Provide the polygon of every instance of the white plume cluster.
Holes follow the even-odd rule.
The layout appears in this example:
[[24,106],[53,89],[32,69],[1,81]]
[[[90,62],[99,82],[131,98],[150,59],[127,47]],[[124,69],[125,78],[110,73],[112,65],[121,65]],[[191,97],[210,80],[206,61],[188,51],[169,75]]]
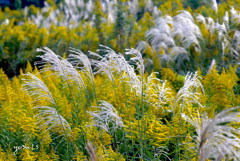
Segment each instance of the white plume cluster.
[[[179,14],[173,17],[169,16],[159,17],[155,22],[155,27],[149,30],[146,34],[146,38],[152,48],[156,51],[161,51],[159,57],[163,65],[168,66],[174,65],[176,69],[184,67],[184,63],[190,61],[189,53],[188,52],[189,48],[193,47],[196,52],[201,52],[201,47],[199,41],[203,38],[199,28],[195,23],[194,19],[190,13],[186,11],[179,11]],[[147,42],[143,43],[139,43],[138,48],[142,50],[147,47]]]
[[[181,115],[184,119],[192,124],[196,129],[197,137],[195,148],[200,161],[203,161],[207,159],[222,160],[226,159],[231,160],[238,160],[240,157],[239,149],[240,149],[239,129],[234,128],[230,123],[240,123],[239,113],[234,111],[239,109],[240,107],[235,107],[230,109],[224,110],[213,118],[209,118],[205,115],[200,116],[199,112],[197,117],[193,116],[190,117],[185,114],[187,110],[188,105],[197,105],[202,108],[201,101],[201,96],[204,92],[203,86],[201,82],[201,78],[197,72],[186,74],[183,87],[177,92],[176,97],[172,98],[172,91],[166,86],[166,81],[162,81],[155,76],[155,72],[146,78],[144,75],[145,70],[142,55],[138,50],[132,49],[127,50],[125,54],[130,58],[128,62],[123,55],[115,52],[110,48],[102,45],[100,50],[102,56],[89,51],[89,55],[95,58],[89,59],[85,54],[80,51],[75,49],[71,49],[72,54],[66,60],[59,56],[47,48],[37,49],[45,54],[39,57],[43,60],[36,63],[44,68],[40,72],[51,71],[57,77],[61,77],[65,82],[77,84],[81,87],[87,88],[83,80],[88,79],[94,86],[94,75],[99,74],[105,75],[114,83],[118,79],[128,83],[130,88],[140,95],[142,100],[151,104],[158,109],[166,110],[164,106],[172,107],[173,114]],[[36,116],[39,127],[44,132],[49,131],[58,133],[61,136],[69,137],[72,131],[70,125],[66,119],[59,114],[57,103],[49,90],[42,80],[34,75],[29,73],[24,80],[25,81],[24,88],[30,95],[35,97],[35,101],[40,104],[33,108],[39,110]],[[92,116],[95,126],[103,129],[110,134],[112,134],[124,126],[122,119],[113,105],[105,101],[101,100],[98,105],[96,111],[87,111],[88,114]],[[174,46],[172,51],[176,56],[178,48],[183,54],[185,47]],[[239,41],[239,33],[235,31],[236,35],[233,41]],[[49,104],[45,105],[41,105],[42,101]],[[95,66],[95,71],[94,73],[91,66]],[[215,63],[215,60],[212,60],[212,67]],[[185,16],[190,19],[192,18],[186,14]]]
[[189,12],[185,11],[180,11],[180,13],[173,18],[174,20],[173,26],[174,36],[177,37],[175,36],[179,37],[179,41],[184,49],[188,49],[190,46],[194,46],[196,51],[199,51],[200,49],[199,41],[198,40],[202,38],[202,35],[198,26],[196,25],[192,16]]
[[[171,103],[173,99],[174,98],[170,97],[172,93],[171,94],[171,89],[166,86],[166,82],[168,81],[162,81],[154,76],[154,75],[158,73],[152,73],[152,74],[148,76],[147,81],[146,89],[146,93],[148,97],[146,97],[150,100],[148,102],[152,104],[152,105],[158,109],[162,109],[164,112],[164,106]],[[154,99],[154,101],[151,101],[151,99]]]
[[29,73],[24,76],[29,77],[29,78],[24,79],[25,83],[23,86],[25,91],[27,91],[30,95],[35,97],[35,102],[36,100],[39,104],[39,101],[46,100],[50,102],[53,107],[46,106],[42,105],[35,106],[34,109],[38,109],[39,114],[35,115],[35,116],[38,122],[36,123],[39,125],[39,129],[44,132],[49,131],[53,132],[58,133],[65,136],[69,135],[71,128],[69,124],[59,113],[56,108],[56,103],[52,95],[46,85],[39,78],[32,74]]
[[75,54],[70,54],[68,57],[69,63],[70,61],[72,65],[73,63],[74,68],[77,69],[82,70],[80,71],[86,74],[84,75],[88,78],[89,82],[90,80],[93,84],[94,80],[94,76],[91,65],[90,59],[83,53],[79,50],[77,50],[73,48],[71,48],[70,52],[74,53]]
[[202,84],[200,80],[202,78],[198,76],[197,72],[194,73],[189,73],[186,75],[183,87],[181,87],[177,94],[175,98],[173,109],[173,111],[175,111],[178,104],[180,104],[181,110],[182,111],[184,107],[184,103],[188,102],[189,103],[195,103],[202,107],[201,103],[199,101],[201,95],[204,91],[203,85]]
[[105,101],[100,101],[99,105],[95,107],[99,108],[99,111],[96,111],[88,112],[93,118],[95,122],[95,126],[102,128],[105,130],[107,131],[105,132],[111,133],[115,131],[116,131],[117,128],[121,128],[123,125],[123,123],[121,117],[119,117],[117,112],[115,108],[109,103]]
[[35,63],[36,65],[40,65],[40,67],[45,67],[40,71],[43,72],[47,71],[51,71],[55,72],[52,74],[60,77],[64,79],[64,81],[66,81],[68,87],[71,83],[76,83],[79,87],[80,88],[84,87],[86,90],[86,87],[84,81],[82,77],[79,73],[73,66],[71,63],[61,57],[57,55],[47,47],[44,47],[44,49],[39,49],[36,51],[40,52],[44,52],[45,54],[41,56],[38,57],[42,58],[42,60]]
[[[142,83],[142,77],[144,73],[144,67],[143,60],[142,56],[140,52],[134,49],[127,50],[126,55],[130,55],[131,56],[130,61],[135,64],[137,65],[137,69],[139,73],[139,75],[136,74],[134,67],[129,64],[126,60],[122,54],[117,54],[110,48],[102,45],[100,46],[104,48],[97,51],[103,51],[106,54],[103,56],[97,56],[101,59],[97,60],[91,59],[92,65],[96,66],[96,70],[95,74],[99,74],[98,73],[107,75],[113,84],[115,79],[120,79],[128,82],[133,90],[134,88],[138,94],[141,94],[143,86]],[[96,56],[96,54],[91,52],[92,55]]]
[[[33,22],[39,26],[46,27],[48,28],[53,24],[61,26],[64,26],[72,28],[77,27],[79,24],[76,22],[80,22],[83,20],[88,20],[92,23],[95,18],[94,11],[94,2],[96,1],[90,0],[86,1],[82,0],[64,0],[66,1],[60,3],[59,7],[56,9],[52,10],[51,6],[46,2],[44,3],[44,7],[41,12],[38,12],[37,15],[31,15],[31,18],[30,18]],[[102,19],[105,21],[115,22],[116,20],[117,4],[119,3],[115,0],[100,0],[101,7],[103,12],[106,16],[106,17]],[[138,5],[138,1],[136,0],[132,0],[134,1],[130,1],[124,2],[126,6],[130,6],[129,9],[130,13],[135,16],[136,18],[139,11]],[[144,7],[144,11],[147,12],[147,11],[152,12],[156,15],[157,15],[157,7],[153,5],[153,4],[152,0],[147,0]],[[25,14],[27,14],[29,9],[26,6],[25,10]],[[43,13],[49,13],[48,17],[43,16]]]
[[27,77],[30,77],[22,80],[26,83],[23,84],[23,90],[28,92],[30,96],[36,97],[35,98],[35,102],[45,100],[51,102],[53,104],[55,104],[55,102],[47,86],[43,83],[41,79],[40,79],[34,75],[30,73],[24,75]]
[[175,46],[175,42],[173,38],[173,31],[171,27],[173,23],[173,21],[172,17],[168,16],[164,16],[166,17],[161,17],[156,20],[155,23],[155,27],[149,30],[146,34],[147,39],[150,43],[152,47],[153,46],[156,51],[160,50],[161,48],[165,50],[165,51],[170,47]]
[[192,45],[193,45],[197,46],[195,48],[197,51],[200,50],[199,42],[198,41],[202,36],[200,31],[197,25],[196,25],[192,16],[189,12],[185,11],[180,11],[180,13],[172,18],[172,17],[168,16],[160,17],[156,20],[155,25],[155,27],[149,30],[146,34],[147,39],[154,48],[157,51],[161,49],[161,48],[165,50],[166,53],[169,47],[170,48],[177,46],[176,44],[180,44],[182,48],[187,49]]
[[[71,131],[71,128],[67,120],[59,114],[56,109],[48,106],[35,106],[34,109],[37,109],[39,114],[38,114],[34,117],[36,117],[38,121],[37,124],[39,125],[39,129],[43,131],[44,132],[49,131],[53,132],[58,133],[61,135],[69,136]],[[42,130],[45,129],[44,131]]]
[[240,148],[239,129],[233,127],[228,123],[239,123],[240,121],[239,116],[239,112],[232,112],[236,110],[240,108],[239,106],[228,109],[224,110],[215,116],[213,119],[209,118],[205,115],[201,116],[199,113],[197,118],[191,118],[183,114],[181,115],[185,120],[189,122],[195,127],[197,134],[196,139],[197,137],[196,144],[196,151],[198,152],[199,160],[204,161],[208,159],[219,160],[232,160],[236,161],[239,160],[240,156],[239,150]]
[[[240,20],[240,14],[232,7],[230,17],[228,11],[226,11],[224,16],[223,16],[222,20],[215,20],[210,17],[205,17],[200,14],[193,16],[187,11],[183,10],[178,12],[180,13],[175,16],[163,16],[156,19],[155,23],[155,27],[148,30],[146,34],[146,38],[147,42],[142,41],[137,45],[137,49],[143,51],[147,48],[151,48],[153,52],[162,53],[157,55],[160,59],[162,67],[173,67],[178,73],[183,74],[187,73],[193,65],[191,65],[191,61],[194,61],[194,56],[190,55],[195,52],[200,54],[198,57],[204,61],[204,59],[208,59],[208,56],[206,56],[206,49],[208,53],[209,51],[206,41],[207,42],[213,43],[211,38],[217,36],[221,50],[219,52],[219,59],[215,59],[218,65],[225,66],[225,64],[237,64],[240,58],[239,41],[239,35],[238,30],[232,30],[230,24],[239,24],[238,20]],[[214,7],[217,13],[217,5],[215,0],[213,0]],[[200,27],[202,23],[206,29],[200,30],[199,25]],[[206,38],[206,32],[210,35]],[[204,68],[204,63],[200,68]],[[233,36],[228,36],[232,33]],[[200,32],[204,30],[204,33]],[[186,66],[187,63],[190,66]]]

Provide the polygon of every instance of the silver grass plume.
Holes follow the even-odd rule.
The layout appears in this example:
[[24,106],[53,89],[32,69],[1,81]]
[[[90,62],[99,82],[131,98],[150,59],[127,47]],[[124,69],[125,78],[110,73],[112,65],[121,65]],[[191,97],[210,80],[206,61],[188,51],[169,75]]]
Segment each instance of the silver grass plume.
[[204,17],[204,16],[200,14],[197,16],[196,17],[197,22],[204,24],[205,27],[207,28],[211,35],[214,33],[215,28],[215,24],[214,20],[210,17]]
[[118,61],[119,62],[120,62],[123,73],[123,76],[122,74],[121,78],[124,82],[127,77],[126,83],[127,82],[128,82],[132,90],[135,90],[137,94],[141,94],[142,88],[141,78],[136,74],[134,67],[129,64],[129,62],[127,62],[123,55],[120,55]]
[[156,51],[159,51],[162,47],[165,51],[169,47],[175,46],[175,42],[173,38],[173,30],[170,26],[174,25],[173,24],[173,19],[169,16],[164,16],[166,17],[161,17],[156,20],[155,23],[155,27],[147,31],[146,35],[147,39]]
[[165,86],[167,81],[162,81],[154,76],[155,73],[150,73],[152,74],[148,76],[147,81],[147,87],[146,92],[148,95],[148,97],[151,101],[151,98],[154,98],[158,100],[156,101],[154,100],[153,102],[149,101],[153,106],[161,109],[165,112],[164,105],[169,104],[171,104],[172,100],[171,95],[171,89]]
[[211,70],[215,67],[216,67],[216,60],[214,58],[211,62],[211,63],[209,67],[208,72],[209,74]]
[[195,45],[195,49],[196,51],[200,51],[200,46],[198,40],[202,38],[202,35],[198,26],[196,25],[192,16],[189,12],[182,10],[184,11],[179,11],[180,13],[173,18],[174,20],[173,26],[174,30],[174,36],[179,36],[182,47],[184,47],[186,49],[190,47],[191,45]]
[[[176,64],[176,68],[182,65],[184,61],[189,61],[189,56],[187,50],[190,47],[194,47],[195,51],[200,52],[201,48],[199,43],[199,39],[202,39],[202,35],[198,26],[196,25],[192,16],[189,12],[185,11],[179,11],[180,13],[174,17],[166,16],[158,18],[155,22],[155,27],[151,29],[146,33],[146,37],[149,43],[155,51],[161,50],[164,54],[159,55],[159,58],[168,66],[172,64]],[[138,47],[142,50],[148,46],[144,43],[140,43]],[[198,16],[205,25],[206,23],[205,18],[202,16]],[[176,44],[180,44],[177,47]]]
[[154,150],[154,157],[157,157],[163,155],[166,159],[167,160],[171,161],[171,159],[172,158],[168,157],[169,150],[166,148],[168,147],[162,146],[158,147]]
[[[125,54],[131,56],[130,61],[131,61],[136,64],[138,73],[139,73],[139,77],[134,71],[134,69],[133,67],[129,67],[129,68],[131,71],[130,76],[129,74],[130,79],[130,83],[131,83],[133,88],[135,88],[135,89],[138,94],[142,94],[143,93],[144,83],[145,85],[144,78],[144,71],[145,73],[144,61],[142,57],[142,55],[138,50],[134,49],[127,49],[127,53],[126,51]],[[127,72],[129,72],[128,70]]]
[[200,80],[201,78],[202,77],[198,76],[197,72],[193,73],[189,73],[186,75],[183,87],[181,87],[177,94],[174,102],[173,111],[177,110],[176,109],[176,107],[179,103],[181,109],[180,110],[182,111],[185,103],[195,103],[202,107],[201,103],[199,101],[201,95],[204,91],[203,85],[202,84]]
[[[129,83],[131,87],[131,89],[135,89],[137,93],[141,93],[142,88],[142,84],[139,78],[136,74],[133,66],[130,65],[126,60],[122,54],[118,54],[110,48],[102,45],[99,45],[104,48],[97,51],[102,51],[106,53],[106,55],[102,56],[98,56],[98,55],[92,52],[90,52],[91,55],[96,56],[100,59],[99,60],[95,60],[91,59],[91,63],[95,66],[97,71],[93,74],[98,74],[98,73],[107,75],[108,77],[111,81],[113,83],[116,78]],[[139,72],[144,73],[144,69],[143,62],[140,52],[136,53],[132,50],[128,50],[127,54],[133,55],[134,56],[130,59],[136,63],[139,70]]]
[[103,74],[107,75],[111,82],[114,82],[115,76],[116,74],[123,70],[122,69],[120,66],[118,61],[115,60],[118,59],[119,54],[115,53],[112,49],[106,46],[101,45],[99,46],[104,48],[102,49],[98,49],[98,51],[102,51],[106,53],[106,55],[102,56],[97,55],[96,53],[90,52],[91,55],[96,56],[100,60],[97,60],[91,59],[91,63],[96,67],[96,72],[93,73],[96,74]]
[[240,31],[235,31],[233,38],[232,42],[233,41],[231,49],[231,53],[234,60],[234,61],[239,62],[240,60]]
[[130,58],[130,60],[136,63],[137,67],[137,69],[140,75],[143,76],[145,71],[144,65],[144,61],[142,57],[142,55],[138,50],[134,49],[127,49],[127,52],[124,54],[132,56],[134,56]]
[[224,16],[223,19],[224,24],[229,28],[229,16],[228,11],[226,11]]
[[88,111],[88,112],[93,118],[93,119],[95,122],[94,126],[96,126],[102,128],[107,132],[111,134],[111,133],[116,131],[117,128],[121,128],[123,125],[122,119],[118,114],[118,113],[114,107],[109,103],[101,100],[98,106],[95,107],[99,108],[99,111]]
[[196,144],[196,150],[198,154],[199,161],[204,161],[208,159],[219,160],[231,160],[238,161],[240,157],[240,146],[239,129],[234,128],[233,126],[229,125],[229,123],[240,123],[239,112],[232,112],[235,110],[239,109],[240,107],[239,105],[238,107],[234,107],[229,109],[224,110],[218,114],[213,118],[209,118],[205,115],[201,116],[198,112],[198,117],[191,118],[182,113],[183,118],[194,126],[196,130],[197,134],[196,139],[197,137]]
[[[71,54],[68,56],[68,60],[73,64],[76,69],[79,69],[86,74],[87,77],[93,84],[94,80],[94,75],[92,70],[91,63],[88,57],[83,53],[79,50],[72,48],[71,48],[70,52],[74,53],[75,54]],[[79,67],[79,65],[83,65],[83,67]]]
[[69,136],[71,131],[71,128],[69,124],[65,118],[64,118],[58,113],[56,109],[48,106],[35,106],[34,109],[38,109],[39,114],[35,115],[38,121],[37,123],[39,126],[40,130],[42,130],[46,128],[44,127],[47,127],[46,130],[42,132],[51,131],[55,133],[59,133],[62,135]]
[[40,79],[34,75],[30,73],[24,75],[30,78],[21,79],[25,82],[23,85],[23,90],[29,93],[29,95],[35,97],[35,101],[37,102],[42,100],[46,100],[52,103],[53,104],[55,104],[55,102],[47,86],[43,83],[41,79]]
[[145,41],[142,41],[138,42],[138,43],[136,47],[136,51],[137,50],[142,53],[144,52],[147,47],[148,46],[149,46],[147,42]]
[[218,10],[218,5],[216,0],[212,0],[212,8],[217,14]]
[[189,55],[187,51],[183,47],[179,47],[175,46],[176,47],[173,47],[170,53],[171,59],[171,60],[175,62],[175,65],[177,69],[182,67],[180,66],[183,65],[184,61],[190,61]]
[[198,14],[196,17],[196,21],[205,25],[206,27],[206,21],[205,17],[201,14]]
[[45,67],[40,71],[43,72],[51,70],[49,71],[54,71],[54,73],[53,74],[64,79],[64,81],[66,81],[68,87],[71,83],[78,83],[76,84],[80,87],[78,88],[84,87],[86,90],[86,87],[84,81],[82,77],[79,73],[73,66],[71,63],[61,57],[57,55],[47,47],[42,48],[44,49],[37,49],[38,52],[44,52],[45,54],[38,57],[42,58],[42,61],[36,62],[37,65],[42,65],[40,66]]
[[215,24],[215,28],[218,32],[218,38],[221,42],[222,39],[227,39],[226,32],[227,34],[227,27],[225,23],[221,24],[220,25],[217,21]]
[[[62,135],[68,135],[71,130],[71,128],[67,121],[60,115],[56,109],[56,108],[51,107],[47,106],[39,105],[34,107],[34,109],[38,109],[39,114],[35,116],[38,120],[37,124],[39,125],[40,130],[47,128],[44,132],[49,131],[53,131],[61,134]],[[30,73],[24,75],[30,78],[22,79],[26,82],[23,86],[24,90],[28,92],[31,96],[35,96],[35,100],[38,101],[45,100],[49,101],[52,105],[56,107],[56,103],[54,99],[46,85],[37,77],[34,75]]]

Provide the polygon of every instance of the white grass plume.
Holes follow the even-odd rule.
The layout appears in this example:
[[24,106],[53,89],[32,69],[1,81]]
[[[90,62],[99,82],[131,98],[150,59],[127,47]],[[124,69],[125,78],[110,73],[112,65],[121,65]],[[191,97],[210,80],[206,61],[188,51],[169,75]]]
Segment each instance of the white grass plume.
[[182,10],[184,11],[180,11],[180,13],[174,17],[174,25],[173,23],[174,31],[174,36],[179,36],[182,47],[184,47],[186,49],[190,47],[192,45],[196,45],[195,49],[198,51],[200,50],[200,46],[198,40],[202,38],[202,35],[198,26],[196,25],[192,16],[189,12]]
[[[189,56],[187,51],[190,47],[194,47],[195,51],[201,52],[201,47],[199,42],[202,38],[201,32],[199,28],[195,23],[194,19],[191,14],[187,11],[179,11],[179,14],[173,17],[168,16],[160,17],[155,21],[155,27],[146,32],[146,37],[149,43],[155,51],[161,50],[164,54],[159,55],[160,59],[166,64],[170,65],[171,64],[176,64],[176,68],[180,67],[184,61],[189,61]],[[207,25],[205,18],[199,14],[198,20]],[[147,47],[146,43],[140,43],[138,47],[142,50]]]
[[[181,87],[176,96],[174,103],[173,110],[177,110],[176,109],[177,104],[179,104],[183,107],[182,105],[187,102],[188,103],[195,103],[202,107],[201,103],[199,102],[200,96],[204,91],[203,85],[202,84],[200,80],[201,78],[202,77],[198,76],[197,72],[193,73],[189,73],[186,75],[183,87]],[[181,110],[183,110],[182,108]]]
[[[69,135],[71,131],[71,128],[68,122],[58,113],[56,109],[48,106],[35,106],[34,109],[38,109],[39,114],[36,115],[35,117],[36,117],[38,121],[37,123],[39,126],[40,130],[45,129],[45,127],[47,127],[46,131],[50,131],[56,133],[58,133],[62,135]],[[44,130],[43,132],[45,132]]]
[[[40,130],[47,128],[44,132],[49,131],[59,132],[62,135],[70,134],[69,133],[71,130],[70,126],[66,120],[60,115],[56,109],[48,106],[39,105],[34,107],[34,109],[38,109],[39,115],[38,113],[35,117],[37,118]],[[30,78],[22,79],[26,82],[23,86],[25,91],[27,91],[31,96],[35,96],[35,100],[38,101],[45,100],[49,101],[52,105],[56,107],[56,103],[54,99],[46,85],[37,77],[34,75],[30,73],[26,74],[26,76]]]
[[232,58],[233,56],[234,61],[239,62],[240,60],[240,31],[235,31],[232,41],[231,54]]
[[96,53],[90,52],[91,55],[96,56],[100,60],[91,59],[91,63],[95,66],[96,73],[95,71],[94,74],[103,74],[107,75],[111,82],[114,82],[115,76],[116,75],[121,71],[122,71],[122,69],[117,60],[119,56],[119,54],[115,53],[112,49],[106,46],[100,45],[104,49],[100,49],[97,51],[101,51],[106,53],[106,55],[102,56],[98,56]]
[[224,16],[223,18],[223,22],[228,28],[229,26],[229,16],[228,11],[226,11]]
[[165,111],[164,105],[169,104],[171,104],[172,100],[172,98],[168,96],[170,96],[172,95],[171,90],[170,88],[166,87],[166,82],[168,81],[162,81],[154,76],[155,73],[153,73],[149,76],[148,77],[147,82],[147,86],[146,93],[148,94],[148,98],[151,100],[153,98],[155,98],[157,101],[154,100],[153,102],[150,101],[151,104],[158,109],[163,109],[161,110]]
[[144,65],[144,61],[142,57],[142,55],[138,50],[134,49],[127,49],[127,52],[124,54],[132,56],[134,56],[129,59],[134,62],[135,62],[137,66],[137,70],[139,71],[140,76],[143,76],[145,71]]
[[201,14],[198,14],[196,17],[196,21],[205,25],[206,27],[206,21],[205,17]]
[[217,14],[218,10],[218,5],[216,0],[212,0],[212,8]]
[[88,111],[88,112],[93,118],[95,122],[95,126],[102,128],[107,132],[110,133],[115,132],[117,128],[121,128],[123,125],[122,119],[119,115],[118,117],[118,113],[114,107],[109,103],[101,100],[98,106],[95,106],[101,111],[94,111],[92,112]]
[[59,77],[63,78],[66,82],[68,86],[72,83],[77,83],[79,87],[79,88],[84,87],[86,90],[86,87],[82,77],[79,73],[73,66],[71,63],[61,57],[57,55],[47,47],[42,48],[44,49],[37,49],[38,52],[44,52],[45,54],[41,56],[38,56],[43,59],[35,64],[40,65],[43,67],[45,67],[40,71],[43,72],[51,70],[49,71],[54,71],[54,74]]
[[216,60],[214,58],[211,62],[210,67],[209,65],[208,73],[210,73],[210,72],[216,65]]
[[87,142],[86,146],[85,147],[88,152],[88,153],[90,157],[91,161],[97,161],[97,158],[95,150],[93,147],[92,143],[91,142]]
[[231,19],[234,24],[239,24],[240,22],[240,12],[235,10],[234,7],[231,7],[231,12],[230,10],[231,14]]
[[146,34],[147,39],[150,43],[152,47],[153,46],[156,51],[158,51],[162,48],[166,49],[169,47],[175,46],[175,42],[173,38],[173,30],[170,26],[174,25],[173,24],[173,19],[169,16],[164,16],[166,17],[161,17],[156,20],[155,23],[155,27],[149,30]]
[[[26,74],[25,73],[26,78],[22,80],[26,83],[23,84],[23,90],[28,92],[30,96],[34,96],[35,97],[35,101],[39,101],[44,100],[50,101],[53,104],[55,104],[55,102],[48,88],[43,81],[34,75],[30,73]],[[27,78],[28,77],[30,78]]]
[[[70,54],[68,57],[68,61],[69,59],[72,64],[73,64],[75,68],[79,69],[86,74],[88,78],[89,78],[91,82],[94,82],[94,77],[91,65],[91,63],[88,57],[83,53],[79,50],[72,48],[71,48],[70,52],[76,53],[74,54]],[[79,67],[79,65],[83,65],[83,67]]]
[[231,112],[240,108],[240,106],[236,107],[235,107],[228,109],[224,110],[218,114],[212,119],[207,117],[206,115],[202,116],[201,117],[199,113],[197,118],[191,118],[183,114],[182,115],[182,116],[185,120],[189,122],[195,127],[197,134],[197,138],[196,142],[197,144],[196,151],[198,152],[199,160],[200,161],[205,161],[206,159],[221,160],[239,160],[240,156],[240,146],[239,129],[236,129],[228,124],[232,122],[236,123],[240,123],[239,112]]
[[179,47],[175,46],[176,47],[173,47],[170,53],[171,58],[172,62],[173,60],[177,69],[181,68],[181,65],[183,65],[185,61],[190,61],[190,59],[187,51],[183,47]]
[[136,47],[136,51],[137,50],[142,53],[144,52],[148,45],[149,44],[145,41],[142,41],[138,42],[138,43]]
[[[91,59],[92,64],[97,67],[96,68],[96,72],[93,74],[98,74],[98,73],[106,75],[110,79],[113,84],[115,80],[116,79],[120,79],[120,80],[128,82],[130,85],[131,89],[135,89],[138,94],[141,94],[142,90],[142,86],[141,79],[135,72],[134,67],[129,64],[126,60],[122,54],[118,54],[110,48],[102,45],[99,45],[104,48],[97,51],[101,51],[105,53],[105,55],[101,57],[91,52],[91,55],[95,55],[99,58],[99,60],[95,60]],[[137,70],[139,71],[140,75],[143,75],[144,71],[144,67],[143,60],[141,54],[141,53],[134,49],[131,49],[126,52],[127,55],[131,55],[132,56],[131,61],[137,65]]]

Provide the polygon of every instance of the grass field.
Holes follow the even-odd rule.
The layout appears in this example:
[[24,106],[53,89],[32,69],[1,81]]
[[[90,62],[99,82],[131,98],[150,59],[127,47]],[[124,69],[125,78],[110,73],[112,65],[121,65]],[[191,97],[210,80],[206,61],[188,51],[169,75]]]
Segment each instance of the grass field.
[[[98,0],[89,2],[77,1],[67,1],[57,4],[50,0],[42,9],[32,6],[23,9],[15,10],[5,9],[0,12],[5,18],[0,18],[0,85],[0,161],[66,161],[86,161],[159,161],[181,161],[240,160],[240,150],[239,112],[240,104],[240,55],[240,14],[237,1],[225,1],[218,4],[212,0],[211,4],[177,0],[165,1],[103,1]],[[186,5],[191,4],[192,9]]]

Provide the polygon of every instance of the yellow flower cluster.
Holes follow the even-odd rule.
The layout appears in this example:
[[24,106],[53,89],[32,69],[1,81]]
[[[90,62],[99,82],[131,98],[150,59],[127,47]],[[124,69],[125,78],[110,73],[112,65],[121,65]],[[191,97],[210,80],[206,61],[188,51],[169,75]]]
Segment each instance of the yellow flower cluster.
[[207,75],[203,77],[203,84],[205,88],[205,92],[207,93],[206,98],[206,102],[209,108],[209,113],[213,116],[215,115],[213,115],[216,111],[220,111],[223,109],[229,108],[236,105],[239,105],[238,98],[234,93],[233,87],[237,84],[236,83],[239,79],[235,73],[236,68],[231,67],[227,70],[223,70],[222,73],[219,74],[215,67],[207,74]]
[[134,120],[134,122],[126,122],[126,125],[125,129],[127,133],[127,137],[133,140],[137,141],[141,140],[148,141],[148,144],[153,145],[157,147],[161,146],[169,139],[170,133],[170,127],[167,125],[166,124],[164,125],[161,120],[160,120],[153,115],[149,114],[147,114],[140,119],[142,120]]

